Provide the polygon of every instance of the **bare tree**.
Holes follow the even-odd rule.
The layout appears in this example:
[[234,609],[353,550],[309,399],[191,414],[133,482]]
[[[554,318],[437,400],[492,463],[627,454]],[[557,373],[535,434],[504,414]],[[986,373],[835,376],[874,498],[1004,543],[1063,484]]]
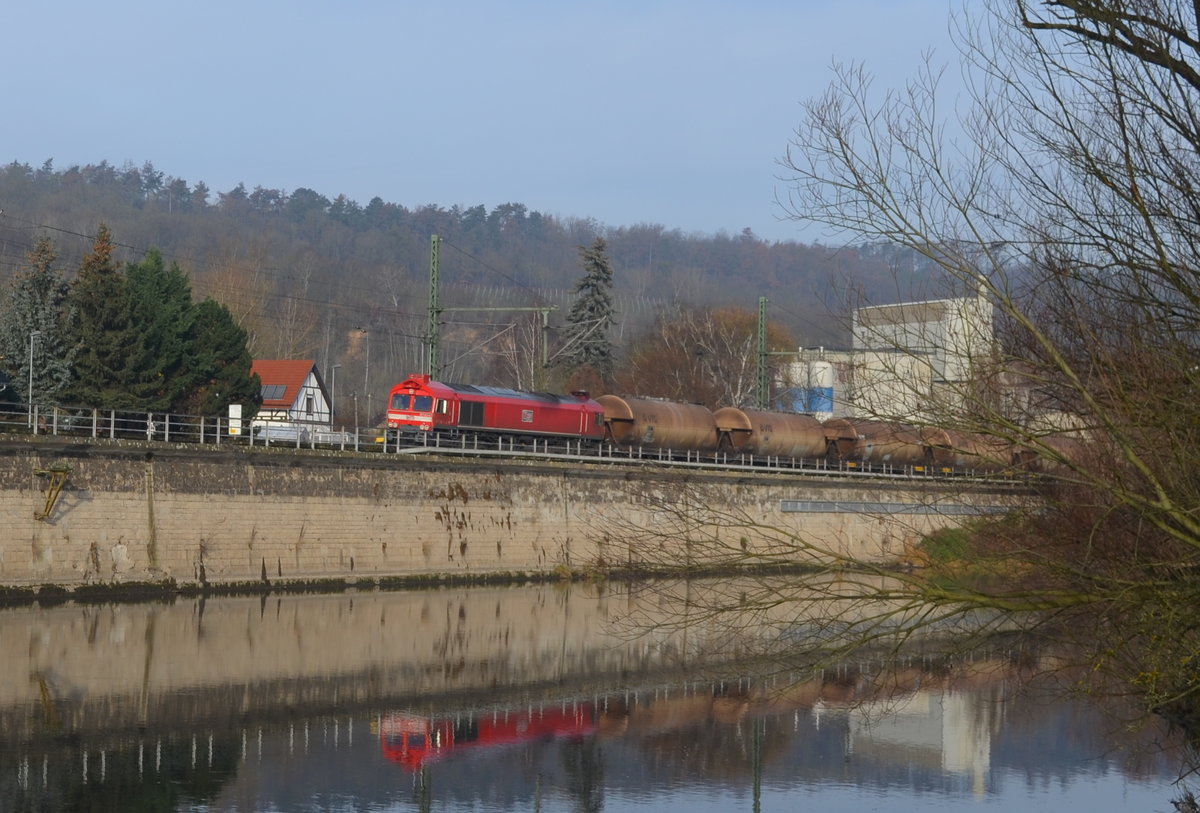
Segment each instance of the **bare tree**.
[[1200,293],[1196,272],[1200,262],[1200,8],[1180,0],[995,0],[983,14],[957,19],[968,95],[957,101],[942,89],[943,74],[929,61],[903,89],[879,92],[863,66],[838,66],[828,92],[809,102],[782,163],[791,186],[786,205],[794,218],[820,222],[857,240],[894,242],[938,264],[952,289],[986,296],[1002,328],[1000,349],[976,360],[975,373],[939,406],[938,423],[991,437],[1034,455],[1052,475],[1039,510],[975,534],[969,557],[1001,565],[1007,578],[996,584],[975,578],[953,602],[1004,608],[1042,597],[1073,620],[1067,627],[1093,643],[1096,668],[1114,668],[1152,704],[1188,718],[1200,692],[1194,653],[1200,650],[1200,629],[1179,608],[1193,605],[1200,586],[1194,574],[1200,559],[1200,481],[1193,462],[1200,456],[1198,405]]
[[[649,331],[638,339],[618,378],[618,386],[627,393],[701,403],[711,408],[752,405],[756,394],[757,368],[757,314],[744,308],[730,307],[705,310],[679,307],[663,312]],[[774,351],[790,351],[796,347],[789,333],[777,323],[768,323],[768,347]]]
[[546,337],[542,328],[540,314],[526,313],[518,316],[515,321],[501,330],[490,342],[493,375],[488,377],[520,390],[543,389],[547,384],[547,373],[543,360]]
[[258,244],[249,247],[239,244],[231,244],[224,247],[211,272],[194,277],[194,284],[197,294],[213,298],[229,309],[237,324],[247,331],[249,351],[253,357],[260,357],[269,350],[269,343],[264,340],[264,334],[270,332],[269,304],[274,287],[265,270],[268,266],[266,246]]

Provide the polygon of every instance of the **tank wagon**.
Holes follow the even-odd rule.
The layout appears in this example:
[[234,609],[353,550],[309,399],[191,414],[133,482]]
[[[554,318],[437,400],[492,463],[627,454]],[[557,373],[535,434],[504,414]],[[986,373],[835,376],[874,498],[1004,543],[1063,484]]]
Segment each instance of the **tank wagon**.
[[617,445],[686,451],[711,451],[717,448],[717,431],[712,412],[702,405],[651,398],[634,398],[611,395],[601,395],[596,399],[603,410],[608,439]]
[[718,445],[738,452],[760,456],[772,456],[802,459],[826,459],[828,446],[824,428],[819,420],[809,414],[782,413],[724,406],[713,413],[718,435]]
[[1015,464],[1022,470],[1034,474],[1044,474],[1059,477],[1071,477],[1073,473],[1073,465],[1087,464],[1090,455],[1094,456],[1096,452],[1093,445],[1086,440],[1080,431],[1065,431],[1058,433],[1044,436],[1019,446],[1014,453]]
[[922,431],[923,437],[930,450],[933,465],[938,469],[949,470],[974,470],[991,472],[1014,469],[1015,453],[1013,445],[993,438],[957,430],[950,430],[926,426]]
[[823,422],[829,446],[829,460],[853,465],[874,466],[897,466],[944,472],[971,471],[994,473],[1013,469],[1014,456],[1011,444],[966,432],[927,426],[915,426],[870,420],[835,418]]
[[866,466],[923,467],[931,465],[933,461],[931,452],[919,427],[872,420],[833,418],[823,423],[829,450],[828,454],[831,462],[859,464]]
[[811,415],[727,407],[712,412],[703,406],[660,399],[602,395],[596,399],[605,411],[606,439],[617,445],[690,452],[727,452],[762,457],[775,457],[862,468],[912,468],[925,471],[946,470],[1000,471],[1010,468],[1012,457],[1007,447],[987,439],[941,429],[869,420],[838,418],[821,422]]

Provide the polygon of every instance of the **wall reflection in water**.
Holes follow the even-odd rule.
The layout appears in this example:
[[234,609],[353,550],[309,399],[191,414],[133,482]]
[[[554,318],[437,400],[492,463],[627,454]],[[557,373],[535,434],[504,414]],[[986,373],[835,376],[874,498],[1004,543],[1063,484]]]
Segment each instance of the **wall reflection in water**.
[[[659,592],[642,587],[535,587],[179,601],[172,604],[18,608],[0,612],[0,810],[310,810],[331,809],[623,810],[685,803],[693,809],[753,809],[786,803],[865,804],[886,794],[889,808],[901,810],[977,798],[1036,807],[1087,799],[1092,810],[1165,809],[1176,792],[1177,754],[1142,746],[1162,739],[1152,726],[1139,737],[1105,710],[1037,690],[1014,665],[1028,658],[999,648],[954,666],[915,657],[881,678],[882,663],[858,662],[798,673],[775,661],[764,673],[731,661],[718,619],[680,626]],[[636,616],[646,635],[634,636],[623,620]],[[660,611],[663,624],[646,623]]]

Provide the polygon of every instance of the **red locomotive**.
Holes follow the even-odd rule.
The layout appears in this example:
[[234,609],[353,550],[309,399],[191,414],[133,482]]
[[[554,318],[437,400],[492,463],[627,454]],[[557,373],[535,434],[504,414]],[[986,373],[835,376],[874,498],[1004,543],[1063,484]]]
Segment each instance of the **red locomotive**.
[[596,732],[595,711],[589,703],[572,708],[503,712],[492,715],[469,716],[451,719],[433,718],[397,713],[385,715],[379,722],[379,734],[384,755],[390,760],[414,772],[427,764],[463,750],[486,748],[562,738],[581,738]]
[[605,432],[603,408],[583,392],[561,395],[521,391],[494,387],[457,384],[432,381],[428,375],[413,374],[391,390],[387,410],[388,429],[411,432],[455,433],[465,431],[536,437],[561,437],[586,441],[601,441]]

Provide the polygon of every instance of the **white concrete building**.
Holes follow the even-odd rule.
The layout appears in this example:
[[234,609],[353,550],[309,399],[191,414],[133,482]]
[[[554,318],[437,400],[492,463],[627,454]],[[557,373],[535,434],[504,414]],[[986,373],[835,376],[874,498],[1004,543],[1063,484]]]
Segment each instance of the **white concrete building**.
[[832,417],[880,418],[921,423],[948,407],[961,406],[964,390],[981,360],[992,358],[994,343],[993,309],[983,296],[865,307],[854,311],[851,351],[801,347],[786,375],[788,388],[780,399],[782,408],[810,413],[823,420]]
[[855,361],[852,390],[847,397],[857,417],[882,417],[914,421],[925,420],[947,408],[953,409],[962,405],[965,389],[981,362],[992,358],[995,341],[992,306],[983,296],[862,307],[854,312],[852,334]]

